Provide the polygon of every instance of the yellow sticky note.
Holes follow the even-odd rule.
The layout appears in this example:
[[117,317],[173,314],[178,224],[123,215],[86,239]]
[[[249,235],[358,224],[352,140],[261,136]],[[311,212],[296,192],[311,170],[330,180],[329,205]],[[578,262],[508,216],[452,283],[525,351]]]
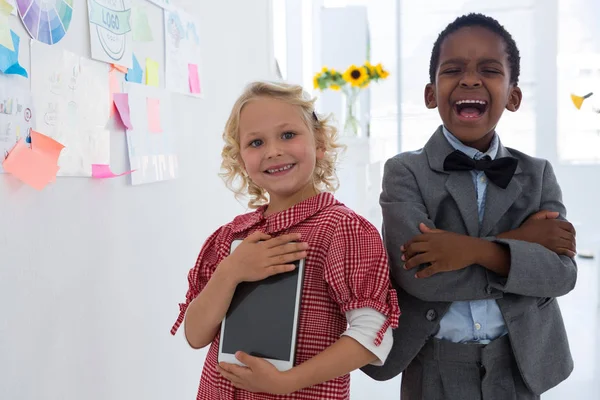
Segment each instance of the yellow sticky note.
[[149,58],[146,58],[146,85],[150,86],[159,87],[159,63]]
[[[0,45],[6,47],[9,51],[13,52],[15,50],[14,47],[11,33],[9,25],[8,16],[0,13]],[[0,3],[4,0],[0,0]]]
[[0,14],[6,15],[6,16],[10,15],[13,11],[14,7],[9,3],[5,0],[0,0]]

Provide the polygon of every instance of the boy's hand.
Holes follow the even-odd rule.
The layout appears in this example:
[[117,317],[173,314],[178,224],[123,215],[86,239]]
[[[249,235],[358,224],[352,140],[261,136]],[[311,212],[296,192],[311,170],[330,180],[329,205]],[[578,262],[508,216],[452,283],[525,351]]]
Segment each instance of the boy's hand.
[[415,277],[420,278],[426,278],[438,273],[459,270],[473,264],[474,262],[474,248],[480,239],[441,230],[428,228],[425,224],[422,223],[418,226],[422,234],[415,237],[400,248],[403,253],[402,259],[405,263],[404,268],[408,270],[415,268],[423,264],[432,264],[416,273]]
[[237,284],[241,282],[249,282],[261,280],[273,275],[291,271],[296,267],[292,262],[305,258],[307,255],[308,244],[303,242],[293,242],[301,239],[300,234],[290,234],[284,235],[274,238],[262,232],[254,232],[245,239],[237,247],[232,253],[222,261],[218,268],[224,268],[229,276]]
[[248,391],[284,395],[293,392],[292,385],[287,374],[278,370],[270,363],[260,358],[254,357],[242,352],[237,352],[235,357],[247,367],[222,362],[217,365],[217,371],[224,377],[232,383],[234,387]]
[[559,213],[543,210],[531,216],[517,229],[496,236],[502,239],[514,239],[539,244],[560,255],[565,255],[570,257],[574,257],[576,253],[576,232],[572,224],[566,221],[558,220]]

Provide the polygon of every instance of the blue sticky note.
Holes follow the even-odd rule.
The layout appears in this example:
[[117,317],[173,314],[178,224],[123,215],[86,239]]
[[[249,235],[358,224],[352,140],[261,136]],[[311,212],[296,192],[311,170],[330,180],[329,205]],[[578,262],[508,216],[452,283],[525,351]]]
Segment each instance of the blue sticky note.
[[126,81],[136,83],[142,83],[143,77],[143,70],[140,65],[135,55],[135,54],[132,55],[133,61],[133,67],[132,69],[128,69],[128,71],[125,77]]
[[14,51],[11,50],[1,45],[0,46],[0,71],[5,74],[13,74],[20,75],[27,78],[28,74],[26,70],[19,64],[18,57],[20,38],[15,32],[11,30],[11,34],[13,43]]

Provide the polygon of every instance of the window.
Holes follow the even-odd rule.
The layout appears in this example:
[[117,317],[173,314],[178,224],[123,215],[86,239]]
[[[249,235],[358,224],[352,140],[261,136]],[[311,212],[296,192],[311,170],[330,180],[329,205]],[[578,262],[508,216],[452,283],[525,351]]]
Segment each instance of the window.
[[462,1],[447,2],[443,0],[418,1],[400,0],[400,20],[401,82],[400,86],[401,112],[401,151],[415,150],[423,147],[430,136],[441,123],[437,110],[427,110],[424,104],[424,87],[429,81],[429,61],[433,44],[441,30],[458,16],[472,12],[480,12],[495,18],[512,34],[521,52],[521,68],[520,85],[524,95],[522,106],[517,113],[505,112],[497,129],[504,145],[515,148],[529,154],[535,154],[535,114],[534,109],[535,99],[534,58],[533,47],[535,43],[533,28],[533,0],[506,0],[500,3],[496,0]]
[[[600,162],[600,30],[597,25],[597,17],[600,13],[600,3],[596,0],[583,0],[575,2],[568,0],[558,0],[558,56],[557,60],[558,74],[557,102],[558,110],[558,154],[560,161],[569,164],[587,164]],[[582,96],[594,91],[594,95],[583,101],[581,109],[577,109],[571,99],[571,94]]]

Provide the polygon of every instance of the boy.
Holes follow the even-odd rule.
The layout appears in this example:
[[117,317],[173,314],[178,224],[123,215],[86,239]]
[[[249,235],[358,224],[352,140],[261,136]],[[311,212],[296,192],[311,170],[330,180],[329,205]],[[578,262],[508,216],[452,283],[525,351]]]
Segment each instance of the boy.
[[394,346],[383,367],[364,367],[363,371],[375,379],[387,380],[403,372],[401,399],[495,400],[539,399],[540,394],[567,378],[573,368],[567,337],[556,297],[568,293],[575,286],[577,271],[575,261],[575,230],[566,220],[560,187],[549,163],[503,146],[494,130],[504,110],[517,111],[523,98],[518,85],[520,56],[514,39],[495,19],[479,14],[470,14],[454,20],[439,36],[433,47],[430,65],[430,82],[424,90],[427,108],[438,108],[443,123],[421,151],[397,155],[386,162],[381,199],[384,225],[383,232],[399,302],[403,311],[398,328],[394,332]]

